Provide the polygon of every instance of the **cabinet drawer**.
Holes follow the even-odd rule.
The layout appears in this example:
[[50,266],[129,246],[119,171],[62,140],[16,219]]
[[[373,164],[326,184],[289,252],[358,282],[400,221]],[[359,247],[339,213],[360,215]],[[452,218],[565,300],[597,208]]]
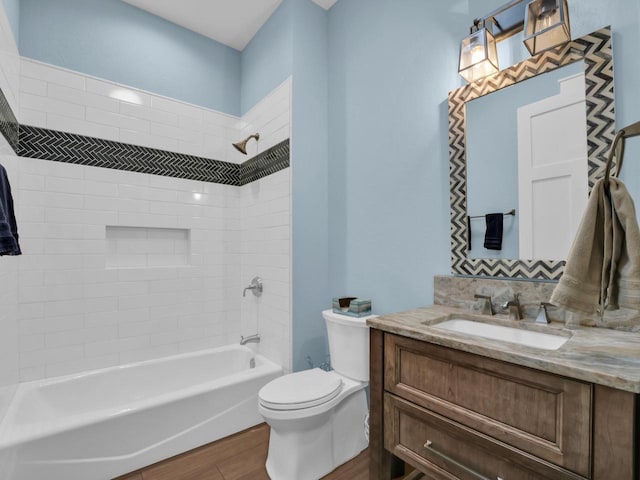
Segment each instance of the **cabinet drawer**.
[[592,385],[540,371],[386,333],[385,338],[385,390],[498,440],[586,477],[590,477],[591,451],[591,435]]
[[539,460],[510,446],[479,433],[442,416],[412,404],[385,392],[384,397],[385,420],[384,425],[384,437],[385,448],[400,458],[419,467],[423,471],[428,474],[431,480],[580,480],[584,478],[550,463]]

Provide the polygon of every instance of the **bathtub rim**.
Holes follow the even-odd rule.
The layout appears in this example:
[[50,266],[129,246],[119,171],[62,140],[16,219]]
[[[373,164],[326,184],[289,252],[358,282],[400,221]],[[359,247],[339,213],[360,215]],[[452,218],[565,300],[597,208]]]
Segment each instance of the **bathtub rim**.
[[[149,360],[85,371],[67,375],[25,382],[19,384],[4,418],[0,424],[0,450],[12,448],[28,442],[35,441],[64,432],[150,409],[162,405],[180,401],[186,398],[203,394],[210,391],[223,388],[244,381],[249,381],[267,375],[284,374],[283,368],[264,356],[255,352],[249,347],[233,344],[224,346],[167,356]],[[173,360],[194,358],[232,350],[248,351],[256,360],[256,367],[247,369],[206,382],[199,383],[182,389],[131,402],[123,406],[109,407],[74,415],[66,416],[48,421],[22,425],[16,425],[12,423],[22,398],[30,392],[49,385],[53,385],[91,376],[138,367],[163,363]]]

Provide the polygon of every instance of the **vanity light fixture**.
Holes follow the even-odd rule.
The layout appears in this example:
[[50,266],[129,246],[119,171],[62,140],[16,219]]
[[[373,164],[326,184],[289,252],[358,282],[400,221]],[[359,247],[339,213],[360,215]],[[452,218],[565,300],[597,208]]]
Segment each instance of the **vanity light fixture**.
[[525,20],[525,34],[524,43],[531,55],[535,55],[539,53],[571,40],[569,14],[567,0],[533,0],[527,6]]
[[462,40],[460,48],[459,71],[460,75],[470,83],[487,76],[498,72],[499,70],[496,42],[494,35],[486,28],[485,21],[477,21],[471,29],[470,35]]
[[567,0],[512,0],[485,16],[475,20],[469,35],[462,40],[460,49],[459,70],[460,75],[470,83],[498,72],[499,68],[497,52],[497,43],[515,34],[525,30],[524,44],[531,54],[534,55],[571,40]]

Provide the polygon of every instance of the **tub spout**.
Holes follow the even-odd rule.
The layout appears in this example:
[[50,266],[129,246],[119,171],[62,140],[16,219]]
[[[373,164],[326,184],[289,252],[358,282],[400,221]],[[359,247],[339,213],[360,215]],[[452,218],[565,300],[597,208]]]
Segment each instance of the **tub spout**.
[[255,334],[247,337],[241,336],[240,345],[244,345],[251,342],[254,343],[258,343],[260,342],[260,338],[259,334]]

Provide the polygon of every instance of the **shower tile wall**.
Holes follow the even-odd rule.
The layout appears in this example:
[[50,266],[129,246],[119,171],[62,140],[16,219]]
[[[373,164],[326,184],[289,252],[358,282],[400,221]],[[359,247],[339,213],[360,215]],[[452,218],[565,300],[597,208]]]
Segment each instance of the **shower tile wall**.
[[240,246],[242,261],[241,274],[243,285],[248,285],[254,276],[260,275],[264,283],[264,293],[259,299],[249,294],[243,300],[241,306],[244,330],[261,333],[261,352],[281,365],[289,372],[291,368],[290,361],[291,323],[289,319],[291,315],[290,240],[291,217],[290,212],[290,169],[286,169],[240,188],[242,242]]
[[[18,379],[18,356],[17,335],[18,296],[19,258],[3,256],[0,259],[0,422],[4,416],[7,405],[13,395]],[[16,43],[11,32],[9,23],[3,8],[0,8],[0,87],[14,112],[18,111],[19,72],[20,60]],[[12,186],[14,190],[14,198],[19,192],[19,181],[17,167],[18,159],[4,137],[0,134],[0,162],[6,169]]]
[[[24,381],[125,363],[237,342],[241,334],[248,335],[259,329],[264,339],[260,350],[289,369],[290,355],[290,277],[289,258],[290,221],[289,168],[241,188],[237,187],[20,157],[18,215],[25,254],[20,260],[18,329],[19,379]],[[229,143],[243,138],[245,132],[261,131],[261,142],[249,144],[249,157],[289,137],[290,96],[291,82],[286,82],[242,118],[233,117],[23,58],[20,94],[20,123],[240,163],[248,159],[234,151]],[[107,268],[107,227],[143,227],[158,234],[169,229],[189,230],[190,248],[189,266],[130,268]],[[252,308],[251,297],[241,299],[242,288],[252,274],[265,278],[265,295]],[[241,214],[246,213],[251,219],[245,223]],[[255,241],[264,234],[265,242]]]
[[[17,213],[20,223],[24,255],[20,260],[19,317],[20,381],[42,378],[227,344],[238,336],[239,297],[234,289],[241,258],[231,250],[240,241],[239,196],[236,187],[32,159],[20,158],[20,203]],[[165,229],[187,229],[191,240],[189,266],[113,268],[109,266],[106,232],[107,226],[126,227],[146,227],[161,232]],[[135,253],[134,245],[123,244],[122,254]]]
[[[260,352],[284,367],[287,372],[291,372],[291,255],[291,220],[290,167],[241,187],[240,186],[241,230],[241,242],[239,251],[241,255],[241,277],[243,286],[248,285],[254,276],[259,275],[264,281],[264,293],[259,299],[250,293],[242,299],[241,308],[243,330],[250,333],[260,332],[261,337]],[[242,118],[247,122],[243,133],[259,131],[261,136],[257,154],[290,137],[291,83],[289,78]]]

